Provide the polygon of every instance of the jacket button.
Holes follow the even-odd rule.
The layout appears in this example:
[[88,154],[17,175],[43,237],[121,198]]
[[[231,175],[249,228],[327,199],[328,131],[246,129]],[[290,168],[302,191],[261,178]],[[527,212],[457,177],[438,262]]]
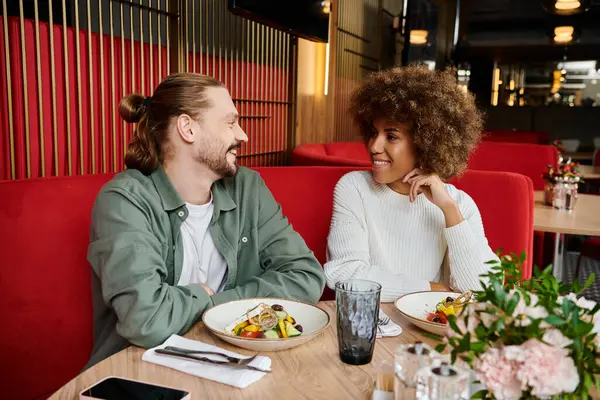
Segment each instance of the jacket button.
[[246,243],[248,241],[247,237],[242,237],[241,241],[244,243]]
[[183,218],[185,214],[184,211],[179,211],[178,214],[179,217]]

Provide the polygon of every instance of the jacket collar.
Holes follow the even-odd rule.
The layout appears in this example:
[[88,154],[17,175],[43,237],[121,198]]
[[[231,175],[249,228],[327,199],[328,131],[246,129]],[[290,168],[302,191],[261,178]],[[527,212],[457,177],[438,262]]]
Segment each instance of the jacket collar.
[[[150,176],[161,199],[164,211],[172,211],[180,208],[185,205],[185,203],[180,196],[172,184],[162,164],[161,164],[150,174]],[[224,184],[225,179],[220,179],[213,184],[211,189],[213,197],[214,210],[229,211],[233,209],[237,206],[231,197]]]

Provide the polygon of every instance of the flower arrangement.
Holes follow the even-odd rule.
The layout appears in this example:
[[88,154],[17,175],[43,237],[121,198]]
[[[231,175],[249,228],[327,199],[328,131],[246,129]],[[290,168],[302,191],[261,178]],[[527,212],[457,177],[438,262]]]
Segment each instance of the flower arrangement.
[[581,173],[580,175],[579,166],[580,165],[578,162],[574,162],[570,159],[564,163],[559,161],[558,168],[555,168],[550,165],[547,166],[548,170],[543,176],[544,180],[551,183],[557,182],[557,178],[562,178],[566,181],[575,183],[582,182]]
[[485,389],[474,394],[472,398],[489,398],[501,400],[542,398],[579,399],[590,398],[589,393],[592,386],[600,386],[600,366],[597,361],[600,354],[600,305],[578,296],[594,281],[593,274],[582,287],[577,280],[572,286],[559,283],[551,272],[551,266],[543,271],[537,271],[532,279],[521,281],[520,266],[526,257],[522,254],[519,258],[514,255],[500,257],[500,262],[493,260],[491,272],[481,276],[486,283],[482,291],[474,292],[475,301],[471,303],[457,316],[450,316],[448,334],[436,349],[440,352],[450,346],[452,363],[459,359],[468,364],[475,372],[477,379]]

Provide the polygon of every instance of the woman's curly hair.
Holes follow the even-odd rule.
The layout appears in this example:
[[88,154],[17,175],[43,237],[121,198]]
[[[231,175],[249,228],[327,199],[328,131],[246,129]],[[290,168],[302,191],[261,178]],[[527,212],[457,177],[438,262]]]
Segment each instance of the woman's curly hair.
[[457,84],[453,70],[439,71],[430,71],[426,66],[409,66],[400,68],[395,68],[371,74],[353,94],[350,103],[350,113],[359,127],[363,139],[367,142],[373,133],[373,123],[378,119],[382,119],[408,125],[417,150],[417,163],[424,171],[436,173],[444,180],[461,173],[466,169],[469,156],[480,140],[483,126],[482,114],[477,108],[472,95],[461,90]]

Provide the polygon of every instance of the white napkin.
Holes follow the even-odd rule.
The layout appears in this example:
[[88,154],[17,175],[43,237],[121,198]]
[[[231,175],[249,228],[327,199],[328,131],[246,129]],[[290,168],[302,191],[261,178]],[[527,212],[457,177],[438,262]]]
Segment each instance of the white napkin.
[[382,325],[380,324],[378,325],[377,334],[377,338],[387,337],[398,336],[402,333],[402,328],[391,320],[380,308],[379,315],[380,320],[383,318],[389,319],[388,323]]
[[[244,388],[260,380],[267,373],[254,370],[246,369],[237,369],[225,366],[184,359],[156,353],[153,351],[158,348],[163,348],[167,346],[174,346],[194,350],[221,352],[230,356],[241,358],[249,358],[245,356],[214,346],[198,341],[184,338],[174,334],[162,344],[154,348],[147,350],[142,356],[142,360],[171,368],[196,376],[240,388]],[[271,366],[271,358],[264,356],[258,356],[249,364],[262,369],[270,370]],[[214,359],[220,361],[225,359],[216,355],[202,355],[205,357]]]

